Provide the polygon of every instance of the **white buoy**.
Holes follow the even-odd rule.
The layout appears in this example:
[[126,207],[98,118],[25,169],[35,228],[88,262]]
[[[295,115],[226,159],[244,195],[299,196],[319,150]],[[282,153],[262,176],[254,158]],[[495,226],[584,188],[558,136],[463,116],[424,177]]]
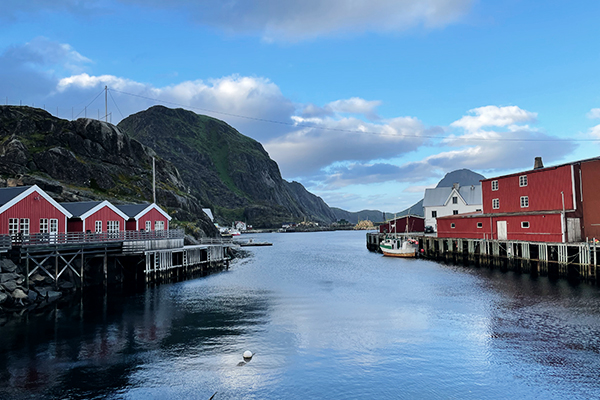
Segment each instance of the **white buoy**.
[[243,358],[246,359],[251,359],[253,357],[253,353],[251,351],[247,350],[243,353]]

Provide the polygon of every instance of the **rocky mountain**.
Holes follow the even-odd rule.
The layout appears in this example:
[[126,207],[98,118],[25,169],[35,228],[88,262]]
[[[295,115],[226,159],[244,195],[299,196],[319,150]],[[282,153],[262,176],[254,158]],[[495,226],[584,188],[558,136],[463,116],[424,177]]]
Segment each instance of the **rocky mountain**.
[[452,187],[454,183],[458,183],[462,186],[479,185],[481,180],[486,178],[482,175],[474,172],[468,169],[459,169],[446,174],[443,179],[439,181],[436,187]]
[[242,134],[223,121],[182,109],[171,109],[161,106],[155,106],[124,119],[118,125],[120,129],[151,148],[178,168],[185,184],[189,186],[191,194],[199,198],[203,206],[212,208],[217,219],[225,223],[235,220],[245,221],[257,228],[277,226],[285,222],[300,221],[305,218],[315,222],[328,223],[335,221],[335,216],[321,198],[310,193],[298,182],[289,183],[282,179],[278,166],[269,156],[260,143]]
[[152,201],[152,157],[156,158],[157,203],[165,208],[178,223],[187,227],[198,236],[215,236],[218,232],[202,211],[200,201],[189,193],[189,188],[183,181],[177,168],[171,163],[161,158],[151,149],[124,134],[114,125],[86,118],[70,121],[56,118],[44,110],[19,106],[0,106],[0,186],[20,184],[27,185],[36,184],[59,201],[101,200],[106,199],[117,204],[125,202],[139,203]]

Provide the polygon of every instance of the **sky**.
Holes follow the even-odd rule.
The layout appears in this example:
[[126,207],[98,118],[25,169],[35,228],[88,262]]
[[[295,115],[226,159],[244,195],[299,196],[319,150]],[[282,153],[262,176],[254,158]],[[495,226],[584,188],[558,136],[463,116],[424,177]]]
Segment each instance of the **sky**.
[[490,177],[532,168],[535,156],[541,156],[546,166],[598,156],[600,133],[600,2],[573,0],[226,0],[4,0],[0,21],[0,103],[40,107],[61,118],[105,118],[104,86],[108,87],[108,119],[115,124],[127,116],[157,104],[221,118],[243,134],[259,141],[279,166],[284,179],[299,182],[330,205],[352,211],[375,209],[390,212],[400,211],[421,199],[425,188],[434,186],[446,173],[463,167]]

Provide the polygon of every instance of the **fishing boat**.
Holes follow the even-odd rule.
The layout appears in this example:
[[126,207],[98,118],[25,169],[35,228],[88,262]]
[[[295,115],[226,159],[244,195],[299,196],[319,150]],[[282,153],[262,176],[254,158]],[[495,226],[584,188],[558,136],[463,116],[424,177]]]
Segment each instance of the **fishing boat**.
[[407,237],[408,231],[408,219],[410,212],[407,214],[406,227],[406,231],[404,237],[398,237],[396,230],[397,219],[394,215],[394,235],[391,237],[386,237],[380,244],[380,248],[384,256],[412,258],[416,257],[418,253],[418,241]]
[[414,239],[402,237],[391,237],[387,238],[380,243],[380,248],[384,256],[413,258],[416,257],[418,250],[418,241]]

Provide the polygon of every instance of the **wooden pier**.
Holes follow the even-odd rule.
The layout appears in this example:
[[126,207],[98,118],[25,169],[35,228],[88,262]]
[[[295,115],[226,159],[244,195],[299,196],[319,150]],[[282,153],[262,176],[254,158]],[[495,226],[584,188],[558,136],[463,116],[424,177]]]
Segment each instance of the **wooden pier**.
[[[480,239],[439,238],[425,235],[411,236],[419,241],[420,256],[433,260],[468,266],[483,266],[494,268],[557,278],[577,279],[595,284],[599,284],[597,271],[599,247],[595,239],[589,242],[565,243],[553,243]],[[379,252],[379,244],[385,235],[378,233],[367,233],[367,249]]]
[[171,230],[162,232],[136,232],[59,234],[51,237],[47,235],[33,235],[23,238],[14,238],[9,246],[3,242],[7,256],[24,267],[25,283],[29,289],[29,281],[35,274],[50,278],[57,289],[62,281],[71,282],[80,287],[100,285],[121,284],[128,282],[156,282],[174,278],[178,279],[198,273],[205,273],[213,269],[227,267],[230,259],[229,249],[234,245],[230,239],[203,239],[200,245],[184,246],[184,232],[180,230]]

